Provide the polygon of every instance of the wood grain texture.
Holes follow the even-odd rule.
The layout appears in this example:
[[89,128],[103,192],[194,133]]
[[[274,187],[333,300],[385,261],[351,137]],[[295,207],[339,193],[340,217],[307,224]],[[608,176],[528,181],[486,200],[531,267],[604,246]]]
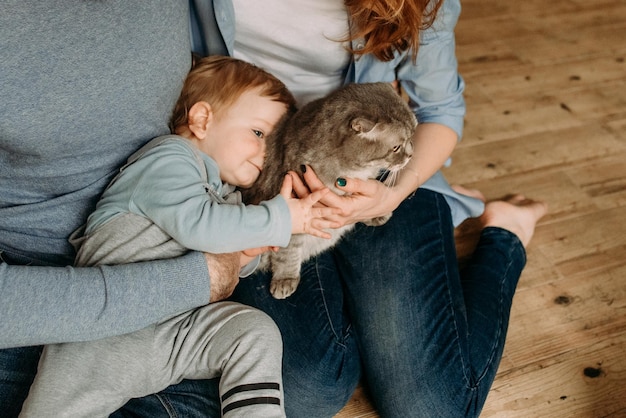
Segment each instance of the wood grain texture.
[[[455,151],[452,166],[444,171],[450,182],[478,188],[491,200],[518,191],[549,203],[550,213],[541,221],[528,251],[528,262],[515,297],[503,360],[481,416],[485,417],[510,418],[547,417],[626,417],[626,0],[569,0],[541,1],[463,0],[463,11],[457,29],[457,52],[460,70],[467,83],[466,99],[468,108],[464,138]],[[378,417],[362,386],[336,418]],[[457,245],[461,257],[470,251],[475,233],[470,221],[458,228]]]

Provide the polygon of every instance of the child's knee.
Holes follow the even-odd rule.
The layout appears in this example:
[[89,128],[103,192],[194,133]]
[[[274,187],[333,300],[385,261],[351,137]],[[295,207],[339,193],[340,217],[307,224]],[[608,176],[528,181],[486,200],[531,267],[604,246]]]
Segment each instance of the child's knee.
[[282,345],[282,338],[279,330],[273,319],[263,312],[254,308],[250,308],[239,318],[247,330],[246,333],[255,338],[260,342],[276,343]]
[[226,345],[234,345],[246,349],[257,351],[265,347],[275,353],[278,349],[282,354],[282,340],[279,329],[275,323],[267,314],[255,308],[242,304],[231,302],[220,302],[220,306],[213,306],[214,311],[211,317],[214,325],[218,331],[212,339]]

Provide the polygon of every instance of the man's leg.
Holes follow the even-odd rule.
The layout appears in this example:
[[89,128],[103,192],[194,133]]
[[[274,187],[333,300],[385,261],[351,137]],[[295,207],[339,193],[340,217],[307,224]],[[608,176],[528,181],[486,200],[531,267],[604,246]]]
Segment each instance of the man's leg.
[[42,348],[40,345],[36,347],[26,347],[6,349],[0,350],[0,405],[2,405],[2,416],[9,418],[17,417],[27,396],[36,372]]

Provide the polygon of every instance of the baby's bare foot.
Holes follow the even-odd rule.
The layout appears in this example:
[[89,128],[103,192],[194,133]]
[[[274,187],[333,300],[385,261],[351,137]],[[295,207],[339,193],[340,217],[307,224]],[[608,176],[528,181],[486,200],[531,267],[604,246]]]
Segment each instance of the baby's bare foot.
[[451,185],[451,188],[458,193],[461,194],[476,198],[484,202],[487,200],[480,190],[467,188],[463,186],[454,184],[456,185]]
[[520,240],[525,248],[527,247],[533,235],[537,221],[547,213],[547,205],[543,202],[531,200],[522,195],[514,195],[504,200],[488,202],[485,207],[485,211],[480,218],[484,227],[490,226],[503,228],[515,234]]

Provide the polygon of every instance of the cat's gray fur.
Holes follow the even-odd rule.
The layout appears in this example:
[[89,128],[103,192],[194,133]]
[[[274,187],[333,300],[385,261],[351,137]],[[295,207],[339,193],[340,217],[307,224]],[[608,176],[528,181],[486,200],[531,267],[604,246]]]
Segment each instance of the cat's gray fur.
[[[267,152],[265,166],[259,178],[251,188],[242,191],[245,202],[255,204],[273,197],[279,193],[285,174],[290,170],[300,172],[301,165],[309,165],[324,184],[339,195],[344,193],[334,185],[338,177],[366,179],[376,178],[382,169],[391,171],[387,181],[393,181],[397,172],[405,166],[412,154],[412,136],[417,124],[414,114],[389,83],[371,83],[347,85],[325,97],[307,104],[299,110],[282,118],[273,131],[266,139]],[[282,248],[276,253],[265,253],[262,258],[261,268],[270,268],[273,274],[270,290],[274,297],[281,299],[289,296],[295,291],[300,279],[301,263],[335,244],[353,225],[331,230],[332,239],[324,239],[305,234],[293,235],[287,248]],[[369,225],[381,225],[389,219],[392,214],[369,221]]]

